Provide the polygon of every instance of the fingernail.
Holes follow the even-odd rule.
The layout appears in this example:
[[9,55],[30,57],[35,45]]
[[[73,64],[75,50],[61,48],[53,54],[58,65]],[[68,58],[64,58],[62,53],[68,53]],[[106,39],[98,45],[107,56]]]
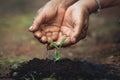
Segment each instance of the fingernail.
[[58,47],[60,44],[60,42],[55,43],[57,44]]
[[31,30],[33,29],[33,26],[32,26],[28,29]]
[[76,42],[76,38],[72,37],[74,38],[71,38],[71,42],[74,43]]

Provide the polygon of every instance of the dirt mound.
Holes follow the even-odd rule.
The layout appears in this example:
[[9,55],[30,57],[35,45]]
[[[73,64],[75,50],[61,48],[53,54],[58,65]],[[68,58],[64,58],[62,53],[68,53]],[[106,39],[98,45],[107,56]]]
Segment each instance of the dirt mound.
[[[119,80],[120,78],[120,76],[115,75],[119,73],[120,73],[120,70],[111,66],[111,65],[95,64],[90,63],[86,61],[76,60],[65,59],[61,59],[61,60],[56,62],[52,60],[46,59],[47,60],[42,60],[35,58],[34,59],[24,63],[16,69],[11,69],[10,76],[11,77],[15,79],[16,80],[27,80],[24,78],[31,78],[30,80],[34,77],[35,80],[82,80],[80,79],[85,80],[104,80],[102,79],[107,80]],[[56,78],[54,79],[44,79],[46,78]]]

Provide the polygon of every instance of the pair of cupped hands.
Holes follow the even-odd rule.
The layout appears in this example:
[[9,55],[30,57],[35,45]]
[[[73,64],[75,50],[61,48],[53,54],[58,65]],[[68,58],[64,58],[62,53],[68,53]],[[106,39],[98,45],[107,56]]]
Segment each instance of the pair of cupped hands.
[[59,46],[61,41],[65,38],[66,38],[65,43],[64,41],[63,47],[69,46],[74,44],[81,40],[82,39],[86,37],[88,26],[89,13],[90,13],[87,7],[84,3],[84,0],[80,1],[76,0],[52,0],[48,2],[47,3],[47,4],[43,6],[43,7],[38,10],[37,15],[34,19],[32,25],[29,29],[34,35],[41,43],[46,44],[48,45],[48,49],[52,49],[53,47],[50,43],[49,41],[52,40]]

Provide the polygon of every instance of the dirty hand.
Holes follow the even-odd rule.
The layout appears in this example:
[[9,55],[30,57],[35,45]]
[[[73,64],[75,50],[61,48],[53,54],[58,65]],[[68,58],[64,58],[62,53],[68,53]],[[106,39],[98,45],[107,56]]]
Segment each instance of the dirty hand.
[[[61,41],[66,37],[66,40],[64,44],[62,45],[65,46],[69,46],[76,43],[82,39],[84,39],[86,36],[88,27],[89,19],[89,15],[94,12],[97,11],[98,7],[98,5],[95,0],[80,0],[78,1],[74,4],[68,8],[67,9],[65,13],[64,19],[62,25],[60,29],[59,36],[57,41],[55,41],[58,46],[59,46]],[[105,8],[116,5],[120,4],[120,0],[100,0],[100,5],[103,7],[101,7],[102,9]],[[54,47],[51,45],[48,46],[49,50],[50,49]]]
[[[82,4],[82,1],[79,1],[75,3],[66,10],[64,18],[62,25],[60,29],[60,31],[58,39],[55,43],[59,46],[61,41],[66,37],[66,40],[64,44],[62,45],[66,47],[67,46],[69,46],[76,43],[82,39],[86,37],[88,26],[89,15],[90,13],[86,5]],[[51,46],[50,44],[48,48],[49,49],[53,48],[52,44]],[[84,3],[84,0],[83,1]]]
[[69,6],[75,2],[76,1],[78,0],[70,0],[66,2],[66,0],[52,0],[50,1],[42,8],[38,11],[37,15],[34,20],[32,25],[29,29],[30,31],[34,33],[35,37],[42,43],[49,43],[49,40],[53,40],[53,41],[57,40],[60,29],[60,27],[62,23],[65,12],[68,6]]

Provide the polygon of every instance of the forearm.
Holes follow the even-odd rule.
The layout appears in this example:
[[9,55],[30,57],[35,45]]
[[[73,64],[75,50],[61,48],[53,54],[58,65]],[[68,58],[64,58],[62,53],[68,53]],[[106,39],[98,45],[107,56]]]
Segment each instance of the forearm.
[[79,0],[63,0],[62,3],[64,7],[68,7],[78,1]]
[[120,5],[120,0],[100,0],[101,7],[104,8],[110,7],[118,5]]
[[61,8],[62,7],[66,7],[66,8],[78,1],[79,0],[50,0],[53,1],[55,3],[59,4]]
[[[81,0],[79,1],[81,5],[85,5],[84,6],[88,8],[86,9],[88,9],[90,13],[95,12],[98,8],[98,6],[95,0]],[[102,9],[110,7],[117,5],[120,5],[120,0],[99,0],[100,2],[101,7]]]

